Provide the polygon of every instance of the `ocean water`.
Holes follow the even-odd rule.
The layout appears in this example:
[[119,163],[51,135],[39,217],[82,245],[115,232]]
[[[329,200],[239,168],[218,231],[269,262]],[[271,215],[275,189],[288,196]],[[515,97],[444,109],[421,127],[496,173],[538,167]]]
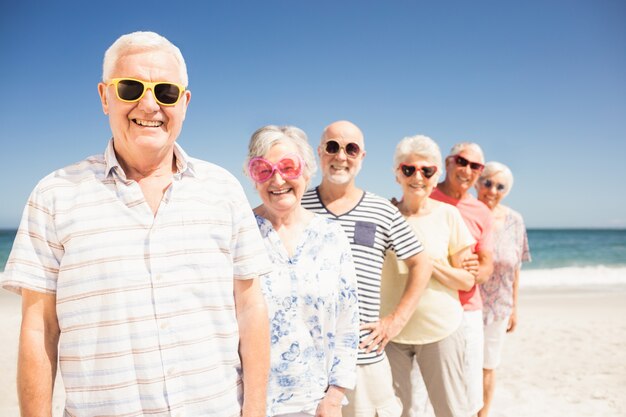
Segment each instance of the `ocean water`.
[[16,230],[0,230],[0,271],[4,271],[5,265],[8,257],[10,253],[14,238],[16,234]]
[[[532,262],[523,264],[520,286],[525,287],[549,287],[601,285],[626,285],[626,230],[606,229],[529,229],[528,234]],[[16,230],[0,230],[0,271],[4,271],[5,264],[10,252]]]

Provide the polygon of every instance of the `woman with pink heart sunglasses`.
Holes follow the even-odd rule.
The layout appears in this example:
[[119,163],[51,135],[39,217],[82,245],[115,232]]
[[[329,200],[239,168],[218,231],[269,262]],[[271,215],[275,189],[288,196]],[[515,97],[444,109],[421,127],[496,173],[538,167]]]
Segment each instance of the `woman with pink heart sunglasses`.
[[302,197],[316,168],[314,153],[303,131],[293,126],[270,126],[261,127],[252,135],[244,168],[246,173],[252,180],[262,202],[254,211],[260,232],[273,265],[273,271],[262,278],[261,285],[268,309],[270,324],[270,369],[267,404],[267,416],[293,415],[306,416],[322,415],[340,416],[346,389],[353,389],[356,381],[356,360],[359,329],[355,270],[348,239],[339,224],[304,209],[301,204]]

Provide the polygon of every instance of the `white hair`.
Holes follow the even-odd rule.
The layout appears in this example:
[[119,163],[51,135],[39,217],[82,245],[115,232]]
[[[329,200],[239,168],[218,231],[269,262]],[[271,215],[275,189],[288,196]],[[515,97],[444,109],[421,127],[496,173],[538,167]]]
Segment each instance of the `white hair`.
[[263,157],[275,145],[279,143],[291,143],[295,145],[297,149],[297,154],[301,157],[304,162],[304,168],[303,172],[307,180],[307,186],[317,169],[314,151],[308,141],[307,136],[304,131],[297,127],[293,126],[285,126],[267,125],[256,130],[251,137],[248,148],[248,153],[243,166],[245,175],[249,177],[248,167],[249,161],[256,157]]
[[471,149],[479,155],[480,161],[475,161],[477,162],[484,163],[485,161],[484,154],[481,148],[478,144],[471,142],[461,142],[456,144],[452,147],[448,156],[456,155],[463,151],[463,150],[467,148]]
[[481,182],[499,173],[502,173],[505,179],[505,184],[504,197],[511,191],[513,184],[513,175],[510,169],[505,165],[499,162],[491,161],[486,163],[484,169],[479,177],[479,181]]
[[397,144],[394,155],[394,165],[393,170],[395,171],[401,163],[413,155],[419,156],[436,165],[437,171],[434,176],[436,181],[442,173],[442,160],[440,148],[434,140],[427,136],[421,135],[416,135],[414,136],[409,136],[404,138]]
[[104,55],[102,81],[107,82],[112,78],[112,74],[118,61],[122,56],[134,53],[148,51],[161,51],[171,53],[177,61],[179,66],[181,84],[188,87],[188,77],[186,64],[181,52],[174,44],[164,37],[154,32],[142,31],[138,31],[120,36],[107,50]]

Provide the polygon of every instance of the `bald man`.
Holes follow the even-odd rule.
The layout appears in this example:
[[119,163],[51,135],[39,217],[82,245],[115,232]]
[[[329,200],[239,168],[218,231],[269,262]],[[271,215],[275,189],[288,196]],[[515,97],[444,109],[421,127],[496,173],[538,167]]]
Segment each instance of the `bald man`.
[[[324,128],[318,151],[323,179],[319,186],[306,192],[301,202],[304,207],[339,222],[349,238],[356,268],[361,328],[357,367],[357,382],[355,390],[347,394],[349,405],[345,407],[343,412],[345,416],[371,417],[380,416],[396,417],[401,415],[402,407],[393,390],[390,366],[384,352],[386,344],[398,334],[412,314],[432,272],[432,266],[419,241],[396,207],[387,200],[357,187],[355,182],[366,154],[363,134],[357,126],[348,121],[337,121]],[[409,278],[403,295],[393,311],[387,316],[380,318],[380,280],[385,254],[388,249],[394,250],[399,258],[404,260],[409,269]]]

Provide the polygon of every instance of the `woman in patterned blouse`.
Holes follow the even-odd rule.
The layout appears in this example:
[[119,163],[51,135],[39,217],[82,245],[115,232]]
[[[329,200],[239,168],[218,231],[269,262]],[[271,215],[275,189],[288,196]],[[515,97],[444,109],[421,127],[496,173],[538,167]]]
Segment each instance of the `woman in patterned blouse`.
[[483,301],[484,335],[484,362],[483,367],[484,405],[478,417],[487,417],[495,389],[495,369],[500,363],[502,348],[505,334],[514,330],[517,323],[517,308],[519,276],[522,262],[530,261],[530,256],[525,226],[521,214],[501,204],[502,199],[510,192],[513,184],[513,177],[509,167],[497,162],[488,162],[485,167],[476,185],[478,199],[489,207],[494,216],[493,231],[494,235],[493,272],[489,280],[480,285],[481,294]]
[[270,324],[271,355],[267,408],[267,416],[290,414],[306,416],[341,417],[341,408],[345,390],[354,388],[356,377],[356,363],[358,336],[358,314],[355,270],[348,240],[339,224],[308,211],[301,206],[301,199],[316,168],[314,153],[303,131],[293,126],[264,126],[252,134],[245,166],[246,173],[253,181],[263,203],[253,210],[274,271],[262,278],[262,288],[268,308]]

